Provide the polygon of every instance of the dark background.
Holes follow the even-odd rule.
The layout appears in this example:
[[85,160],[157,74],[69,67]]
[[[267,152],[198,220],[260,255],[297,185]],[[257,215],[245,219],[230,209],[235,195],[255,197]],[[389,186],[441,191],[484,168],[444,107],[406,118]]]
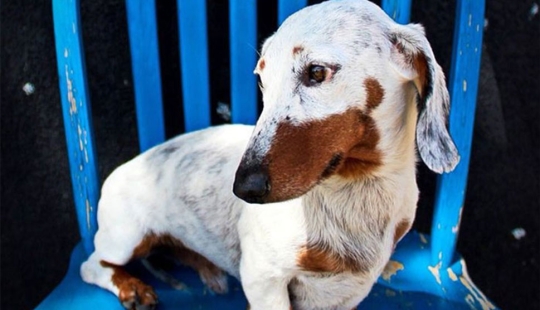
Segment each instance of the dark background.
[[[540,225],[540,149],[539,144],[540,86],[540,16],[532,8],[540,2],[529,0],[487,0],[482,70],[469,180],[458,250],[466,258],[472,280],[502,309],[540,309],[539,229]],[[79,239],[72,198],[58,89],[51,6],[49,1],[21,0],[3,0],[1,6],[1,309],[30,309],[36,306],[62,278],[67,266],[70,252]],[[110,1],[100,0],[82,2],[83,34],[86,42],[87,62],[100,172],[102,180],[118,165],[137,154],[137,146],[130,61],[124,2],[118,0]],[[162,66],[168,137],[181,131],[181,110],[176,103],[180,100],[177,36],[174,1],[158,0],[159,36],[170,38],[161,47]],[[227,23],[227,3],[215,0],[209,3],[212,103],[229,102],[228,81]],[[412,21],[424,23],[438,59],[446,70],[449,66],[455,1],[414,1]],[[421,165],[418,177],[422,192],[415,229],[429,232],[434,176]],[[275,6],[268,1],[259,7],[260,17],[259,37],[263,38],[276,29]],[[518,241],[510,231],[520,227],[526,230],[526,236]],[[35,92],[27,96],[22,89],[27,81],[35,86]],[[213,116],[214,122],[221,122],[218,116]]]

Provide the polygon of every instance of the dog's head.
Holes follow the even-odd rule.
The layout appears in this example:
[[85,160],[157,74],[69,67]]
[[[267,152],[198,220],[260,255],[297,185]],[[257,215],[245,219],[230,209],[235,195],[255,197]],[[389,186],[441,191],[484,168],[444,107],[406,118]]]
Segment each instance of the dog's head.
[[260,86],[263,96],[264,108],[237,171],[233,192],[247,202],[258,203],[277,202],[299,197],[321,181],[332,176],[347,178],[360,178],[374,175],[392,167],[415,164],[414,147],[415,127],[417,146],[422,159],[431,170],[439,173],[451,171],[460,159],[446,127],[449,99],[442,70],[436,61],[422,29],[419,25],[402,26],[395,23],[381,10],[368,0],[327,2],[306,8],[294,14],[264,43],[255,72],[260,78]]

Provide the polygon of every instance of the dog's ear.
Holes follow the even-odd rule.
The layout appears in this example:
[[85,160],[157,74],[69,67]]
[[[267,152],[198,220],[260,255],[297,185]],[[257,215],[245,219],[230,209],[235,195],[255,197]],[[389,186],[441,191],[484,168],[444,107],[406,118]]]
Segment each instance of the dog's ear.
[[459,161],[459,156],[455,145],[451,138],[447,128],[447,122],[449,111],[449,96],[442,69],[436,61],[432,50],[425,36],[422,26],[413,24],[405,26],[397,25],[391,32],[389,38],[392,43],[391,64],[403,78],[414,83],[418,92],[417,100],[419,113],[416,131],[416,141],[419,153],[425,164],[433,171],[438,173],[449,172],[453,170]]

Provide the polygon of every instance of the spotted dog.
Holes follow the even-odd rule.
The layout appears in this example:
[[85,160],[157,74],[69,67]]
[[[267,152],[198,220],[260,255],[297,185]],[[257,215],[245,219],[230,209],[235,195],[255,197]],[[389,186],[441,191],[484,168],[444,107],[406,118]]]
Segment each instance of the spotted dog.
[[153,148],[116,169],[104,183],[98,211],[99,229],[95,237],[95,251],[81,267],[83,280],[112,291],[127,309],[150,309],[158,300],[152,288],[125,271],[122,266],[134,259],[146,257],[155,247],[169,246],[178,260],[198,271],[203,282],[219,294],[227,291],[227,273],[240,280],[251,309],[352,309],[364,299],[387,263],[395,245],[410,228],[415,216],[418,194],[415,176],[416,148],[426,166],[438,173],[451,171],[459,161],[457,150],[447,130],[449,99],[444,77],[420,25],[397,25],[377,6],[365,0],[326,1],[306,8],[289,17],[275,33],[265,41],[255,71],[260,79],[264,108],[255,126],[224,125],[182,135]]

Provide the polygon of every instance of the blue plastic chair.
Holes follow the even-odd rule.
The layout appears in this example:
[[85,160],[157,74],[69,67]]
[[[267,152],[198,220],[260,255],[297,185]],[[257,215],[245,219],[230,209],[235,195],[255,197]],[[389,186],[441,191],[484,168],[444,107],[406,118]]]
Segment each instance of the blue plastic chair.
[[[438,177],[431,237],[412,231],[400,242],[387,268],[369,296],[361,305],[361,309],[497,309],[494,305],[478,290],[467,275],[464,261],[455,251],[466,186],[479,73],[484,17],[484,0],[458,0],[457,4],[452,63],[449,86],[452,102],[450,117],[450,130],[462,157],[455,171]],[[53,0],[53,8],[59,80],[75,203],[82,241],[73,251],[68,273],[56,289],[39,305],[37,309],[123,309],[114,294],[83,282],[79,275],[79,265],[93,249],[93,237],[97,229],[96,212],[99,190],[96,159],[82,39],[78,0]],[[165,140],[164,130],[155,4],[155,0],[126,0],[140,147],[141,152]],[[185,123],[187,132],[210,126],[210,106],[206,1],[178,0],[178,12]],[[230,0],[231,96],[232,122],[255,123],[257,115],[257,95],[256,80],[252,73],[257,58],[253,47],[257,46],[257,3],[253,0]],[[138,274],[155,287],[160,300],[159,309],[245,309],[247,304],[239,283],[233,280],[229,295],[211,295],[201,284],[196,273],[187,269],[174,271],[190,289],[185,291],[177,291],[150,277],[142,267]],[[382,0],[382,5],[386,12],[399,23],[409,22],[411,1]],[[278,0],[278,19],[280,23],[290,14],[306,5],[306,0]]]

